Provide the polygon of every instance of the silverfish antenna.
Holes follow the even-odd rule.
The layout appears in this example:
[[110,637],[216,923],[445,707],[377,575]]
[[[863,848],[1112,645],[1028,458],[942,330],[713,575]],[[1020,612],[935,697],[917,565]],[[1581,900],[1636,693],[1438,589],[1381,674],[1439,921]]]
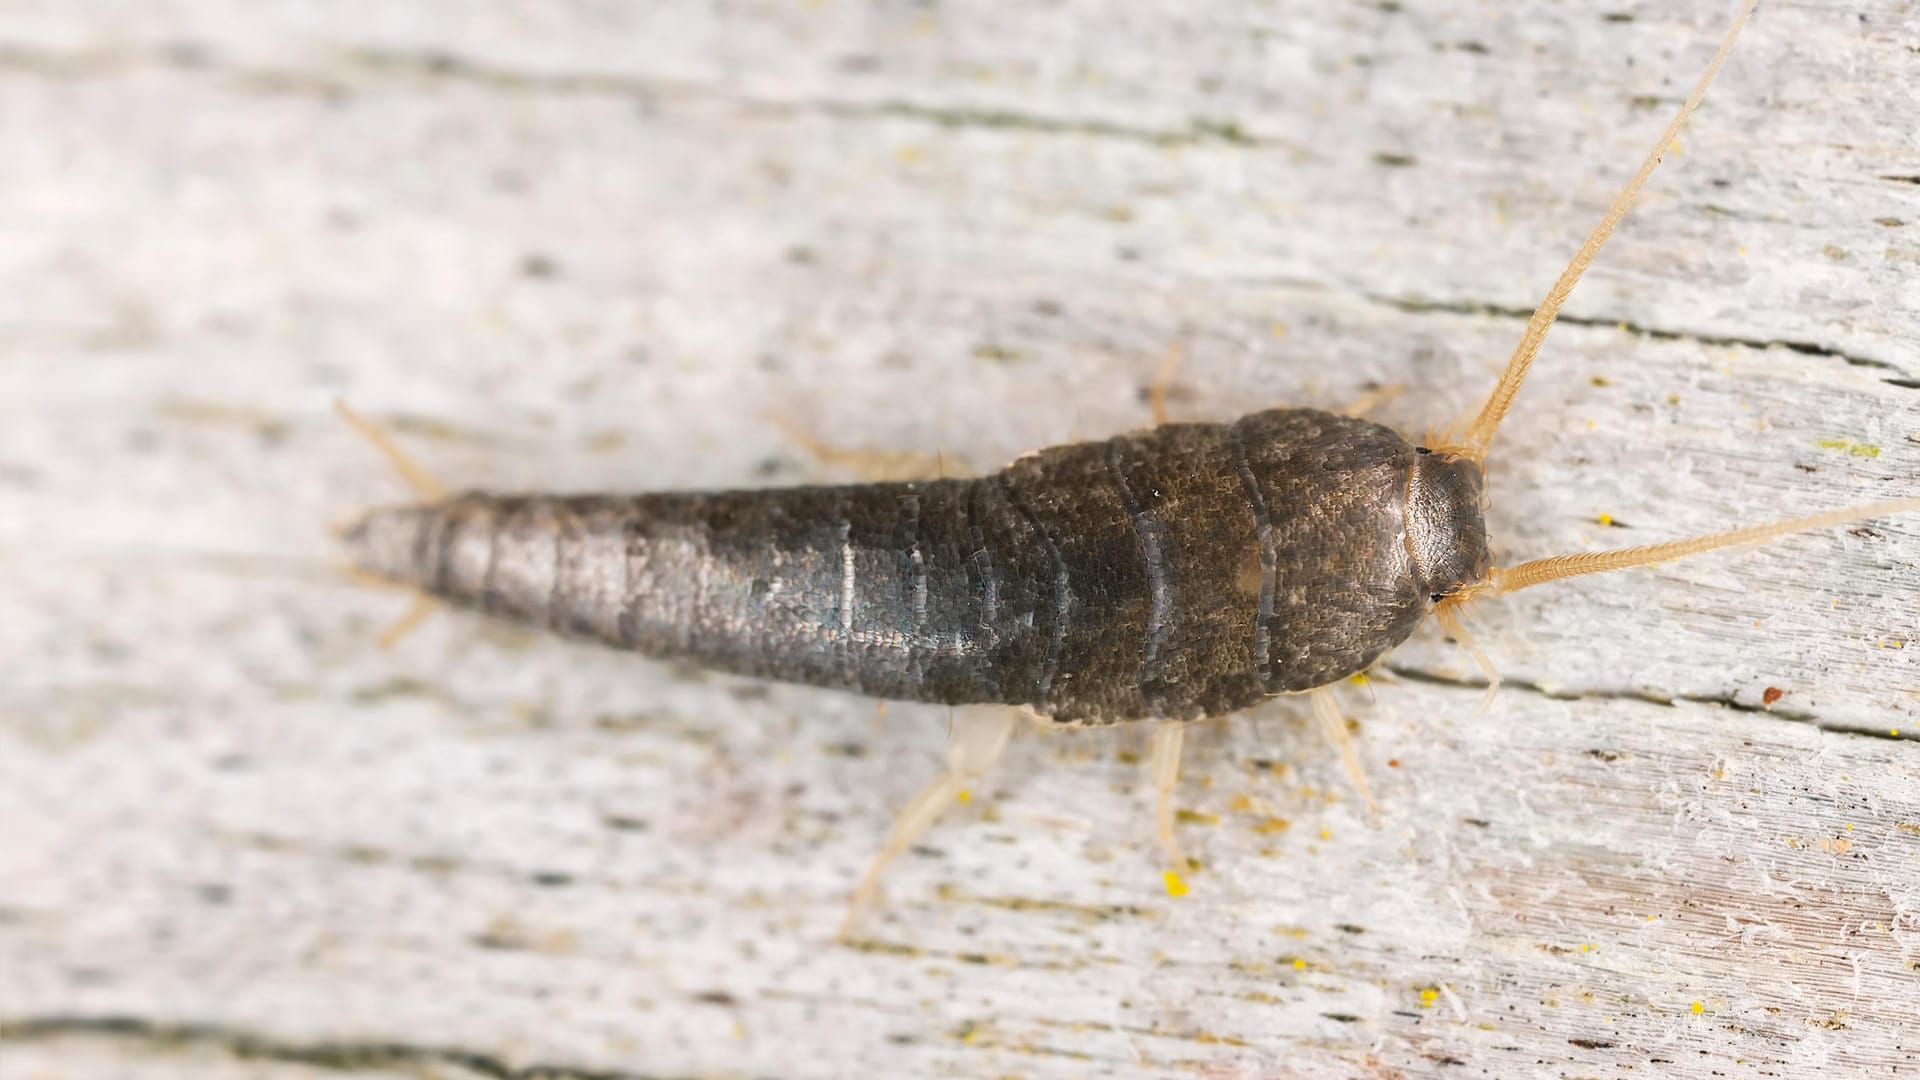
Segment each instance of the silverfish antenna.
[[1510,568],[1492,568],[1484,586],[1497,595],[1565,578],[1621,570],[1685,557],[1727,547],[1762,543],[1797,532],[1920,510],[1920,497],[1906,497],[1846,508],[1663,543],[1605,551],[1561,555],[1525,562]]
[[1464,456],[1480,464],[1500,424],[1522,384],[1548,332],[1569,295],[1628,210],[1687,120],[1700,104],[1758,1],[1745,0],[1713,57],[1680,110],[1669,123],[1633,177],[1623,187],[1535,311],[1491,395],[1469,427],[1463,439],[1444,448],[1445,452]]

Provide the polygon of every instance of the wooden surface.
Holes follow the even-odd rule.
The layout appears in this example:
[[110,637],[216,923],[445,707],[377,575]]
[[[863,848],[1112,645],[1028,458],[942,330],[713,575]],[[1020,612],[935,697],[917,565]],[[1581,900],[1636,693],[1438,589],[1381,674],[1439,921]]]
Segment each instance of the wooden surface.
[[[1478,636],[1512,681],[1485,717],[1467,657],[1425,632],[1368,687],[1343,690],[1384,812],[1370,824],[1295,701],[1190,733],[1181,836],[1206,866],[1177,901],[1160,888],[1136,732],[1021,736],[985,789],[898,866],[851,948],[830,943],[847,894],[892,816],[941,761],[940,713],[700,675],[449,615],[385,653],[372,640],[406,600],[343,578],[329,527],[404,490],[327,408],[344,394],[457,486],[569,489],[760,485],[841,478],[766,419],[771,411],[837,444],[940,452],[953,468],[989,468],[1032,446],[1144,424],[1143,388],[1170,349],[1183,350],[1175,413],[1216,419],[1270,404],[1341,404],[1384,382],[1410,388],[1378,415],[1416,434],[1477,404],[1530,308],[1703,63],[1725,14],[1717,4],[1369,3],[387,3],[11,1],[0,17],[0,1074],[36,1077],[1884,1076],[1920,1073],[1920,724],[1920,520],[1830,531],[1764,550],[1534,590],[1479,609]],[[1920,13],[1906,2],[1765,4],[1701,115],[1575,300],[1495,449],[1491,520],[1499,559],[1640,542],[1920,489]]]

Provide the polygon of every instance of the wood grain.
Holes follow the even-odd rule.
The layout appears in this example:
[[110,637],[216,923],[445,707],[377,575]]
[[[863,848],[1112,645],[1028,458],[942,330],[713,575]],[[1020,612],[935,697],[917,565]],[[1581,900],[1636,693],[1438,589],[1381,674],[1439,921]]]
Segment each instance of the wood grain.
[[[1617,1076],[1920,1074],[1920,754],[1906,737],[1920,727],[1920,521],[1887,521],[1711,559],[1529,591],[1477,611],[1477,634],[1510,683],[1484,717],[1470,660],[1428,631],[1344,694],[1384,813],[1369,822],[1296,701],[1190,733],[1181,839],[1206,866],[1178,901],[1160,889],[1137,732],[1022,736],[979,796],[898,867],[851,948],[830,944],[849,889],[897,810],[940,764],[941,714],[716,678],[449,615],[383,653],[372,640],[406,600],[344,578],[329,528],[402,487],[328,410],[337,395],[384,421],[454,486],[580,490],[766,485],[839,478],[768,416],[839,445],[935,454],[954,471],[1146,423],[1145,384],[1177,349],[1176,416],[1220,418],[1270,404],[1338,405],[1390,382],[1408,386],[1377,415],[1416,433],[1476,406],[1534,303],[1708,56],[1719,5],[1151,3],[464,5],[25,0],[0,11],[0,1073],[34,1076]],[[1920,490],[1920,12],[1905,2],[1765,4],[1710,99],[1572,303],[1493,453],[1491,526],[1500,560],[1641,542]]]

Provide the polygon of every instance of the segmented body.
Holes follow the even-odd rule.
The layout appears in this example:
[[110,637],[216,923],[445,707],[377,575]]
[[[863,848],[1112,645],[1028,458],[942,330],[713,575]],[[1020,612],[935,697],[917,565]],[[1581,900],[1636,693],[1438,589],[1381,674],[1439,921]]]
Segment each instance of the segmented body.
[[468,494],[434,505],[375,511],[350,537],[366,567],[497,615],[738,674],[848,689],[877,697],[946,703],[1023,705],[1063,723],[1100,724],[1155,718],[1187,720],[1244,709],[1271,695],[1310,689],[1358,672],[1405,639],[1453,580],[1485,564],[1477,468],[1468,476],[1375,423],[1309,410],[1268,410],[1229,424],[1181,424],[1034,452],[983,478],[771,490],[572,497]]

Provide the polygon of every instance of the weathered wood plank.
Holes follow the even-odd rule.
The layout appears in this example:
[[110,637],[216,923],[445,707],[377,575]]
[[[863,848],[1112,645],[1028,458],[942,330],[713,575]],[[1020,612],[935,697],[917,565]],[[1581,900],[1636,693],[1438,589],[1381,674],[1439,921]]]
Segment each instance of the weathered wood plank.
[[[782,483],[831,477],[764,418],[769,409],[845,444],[924,450],[983,469],[1035,445],[1143,424],[1143,385],[1178,346],[1180,415],[1223,417],[1266,403],[1339,404],[1382,382],[1410,385],[1381,415],[1414,432],[1474,405],[1538,295],[1705,58],[1719,10],[1434,2],[1399,5],[660,5],[378,5],[354,15],[296,4],[11,4],[0,25],[0,658],[0,1065],[66,1076],[280,1068],[493,1075],[531,1066],[632,1075],[1616,1075],[1882,1075],[1916,1068],[1920,754],[1885,733],[1920,726],[1914,597],[1920,525],[1895,521],[1718,559],[1525,593],[1481,610],[1479,636],[1514,684],[1482,718],[1469,662],[1431,635],[1394,655],[1396,677],[1347,694],[1385,813],[1370,825],[1292,704],[1190,735],[1185,839],[1208,866],[1181,901],[1159,892],[1133,733],[1021,739],[985,794],[900,867],[854,949],[828,944],[847,891],[897,809],[938,763],[939,715],[693,675],[448,616],[384,655],[370,641],[401,601],[341,580],[326,527],[399,488],[326,410],[338,393],[395,424],[455,484],[583,489]],[[1496,450],[1492,521],[1502,559],[1652,539],[1913,490],[1920,454],[1920,112],[1912,96],[1920,13],[1890,4],[1767,6],[1635,218],[1583,286]]]

